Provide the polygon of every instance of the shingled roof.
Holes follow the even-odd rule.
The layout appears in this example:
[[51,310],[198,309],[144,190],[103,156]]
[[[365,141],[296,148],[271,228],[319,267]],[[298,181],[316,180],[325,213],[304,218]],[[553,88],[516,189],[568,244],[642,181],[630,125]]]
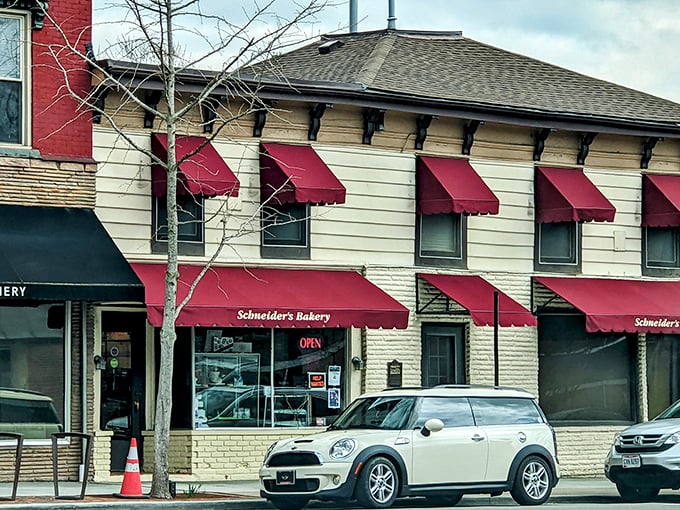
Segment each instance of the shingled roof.
[[427,104],[452,105],[462,109],[493,111],[579,122],[666,129],[677,136],[680,131],[680,104],[485,44],[462,36],[461,32],[446,33],[396,30],[379,31],[325,36],[308,45],[275,57],[248,70],[265,84],[278,83],[293,87],[303,95],[312,90],[336,91],[341,96],[351,91],[353,96],[393,101],[414,100]]

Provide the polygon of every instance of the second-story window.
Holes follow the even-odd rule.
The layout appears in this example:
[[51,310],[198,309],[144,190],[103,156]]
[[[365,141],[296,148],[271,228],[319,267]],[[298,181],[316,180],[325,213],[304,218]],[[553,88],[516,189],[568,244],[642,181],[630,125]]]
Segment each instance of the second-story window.
[[309,258],[310,253],[309,238],[309,213],[310,209],[308,204],[294,204],[266,205],[262,207],[262,223],[263,227],[262,238],[262,253],[263,257],[284,258]]
[[555,223],[538,223],[536,227],[536,243],[537,251],[536,255],[537,267],[544,269],[552,269],[548,266],[558,265],[576,268],[580,266],[581,224],[576,222],[557,222]]
[[642,178],[642,274],[647,276],[670,277],[677,277],[680,273],[680,206],[680,177],[674,175],[644,174]]
[[499,200],[466,159],[418,156],[416,163],[416,244],[415,263],[419,265],[430,265],[467,268],[467,215],[487,214],[494,215],[499,212]]
[[[203,199],[200,195],[177,195],[178,213],[178,239],[179,243],[178,250],[180,254],[189,255],[204,255],[204,216]],[[154,197],[154,202],[152,251],[158,253],[166,253],[168,237],[167,224],[167,203],[166,196]]]
[[558,168],[536,167],[534,187],[535,197],[535,249],[534,266],[536,271],[545,271],[571,273],[581,272],[582,222],[596,222],[613,221],[616,209],[579,168]]
[[645,227],[644,232],[643,257],[645,269],[680,269],[680,229],[676,227]]
[[451,213],[445,214],[418,215],[417,246],[416,262],[420,264],[456,266],[465,267],[465,257],[466,219],[462,214]]
[[24,109],[26,108],[25,93],[24,49],[22,43],[25,37],[24,30],[24,18],[17,16],[2,15],[0,19],[0,143],[17,144],[25,143]]

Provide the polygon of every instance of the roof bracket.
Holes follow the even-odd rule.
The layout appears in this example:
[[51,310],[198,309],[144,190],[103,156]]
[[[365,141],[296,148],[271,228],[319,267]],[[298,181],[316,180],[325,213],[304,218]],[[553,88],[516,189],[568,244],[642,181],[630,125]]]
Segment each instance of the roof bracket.
[[471,148],[474,142],[474,136],[477,130],[480,125],[484,125],[484,121],[474,120],[470,120],[464,125],[463,130],[463,142],[461,154],[466,155],[470,155]]
[[321,119],[325,112],[327,108],[331,109],[333,107],[332,103],[318,103],[310,109],[310,122],[308,134],[308,140],[315,141],[317,140],[317,136],[321,126]]
[[594,140],[598,133],[594,132],[589,132],[580,134],[579,138],[577,160],[577,165],[584,165],[586,158],[588,155],[590,146]]
[[432,120],[438,118],[437,116],[429,115],[419,115],[416,119],[416,127],[415,150],[422,150],[425,140],[427,136],[427,131],[430,125]]
[[101,83],[95,89],[92,94],[93,99],[92,103],[93,107],[92,112],[92,122],[95,124],[101,124],[102,113],[105,109],[106,98],[108,94],[112,88],[109,84]]
[[261,137],[263,132],[264,127],[266,123],[268,113],[270,109],[277,102],[274,100],[260,103],[258,107],[257,105],[254,110],[255,120],[253,130],[253,137]]
[[545,147],[545,142],[551,133],[556,130],[553,128],[542,128],[534,131],[533,134],[535,141],[533,156],[533,161],[540,161],[543,152]]
[[155,120],[155,114],[152,110],[158,110],[158,105],[162,96],[162,91],[158,90],[151,90],[145,92],[144,100],[144,104],[150,109],[145,111],[144,118],[144,128],[153,128],[154,118]]
[[364,131],[362,141],[363,144],[371,144],[372,137],[376,131],[384,131],[384,119],[385,109],[368,109],[363,113],[364,123]]
[[650,161],[653,155],[653,150],[655,146],[659,141],[663,141],[664,137],[648,137],[642,144],[642,148],[640,166],[641,169],[647,169]]
[[214,125],[217,118],[217,110],[219,106],[219,102],[217,98],[211,97],[207,97],[201,104],[201,108],[203,123],[203,133],[213,133]]

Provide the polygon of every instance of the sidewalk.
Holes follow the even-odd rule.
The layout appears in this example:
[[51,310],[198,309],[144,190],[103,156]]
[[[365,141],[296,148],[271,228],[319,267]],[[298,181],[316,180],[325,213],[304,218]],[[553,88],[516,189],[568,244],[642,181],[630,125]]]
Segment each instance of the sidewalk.
[[[177,482],[177,498],[170,500],[136,499],[123,499],[112,497],[120,491],[120,484],[104,483],[88,483],[84,500],[76,500],[54,499],[54,487],[52,482],[19,482],[16,502],[0,501],[0,510],[5,506],[11,506],[12,510],[79,510],[113,508],[118,510],[131,509],[138,509],[140,505],[149,506],[156,510],[194,508],[204,510],[225,510],[229,509],[250,510],[273,509],[272,505],[260,498],[258,480],[243,481],[205,482]],[[560,480],[551,497],[551,501],[561,501],[594,500],[617,497],[615,486],[604,478],[569,478]],[[465,495],[464,501],[478,500],[482,505],[485,499],[495,505],[514,505],[507,492],[500,496],[492,498],[481,495]],[[77,482],[59,482],[59,496],[76,496],[80,494],[81,484]],[[8,497],[11,493],[11,483],[0,483],[0,497]],[[143,492],[148,493],[150,489],[150,483],[142,482]],[[327,504],[311,502],[310,507],[328,507]]]

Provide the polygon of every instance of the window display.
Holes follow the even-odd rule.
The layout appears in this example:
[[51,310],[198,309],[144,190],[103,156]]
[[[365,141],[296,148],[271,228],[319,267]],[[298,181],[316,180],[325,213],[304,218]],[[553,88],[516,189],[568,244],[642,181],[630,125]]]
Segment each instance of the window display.
[[194,428],[232,427],[303,427],[328,425],[342,409],[341,390],[343,386],[342,366],[345,362],[346,329],[282,329],[278,330],[239,328],[194,328],[194,421]]

